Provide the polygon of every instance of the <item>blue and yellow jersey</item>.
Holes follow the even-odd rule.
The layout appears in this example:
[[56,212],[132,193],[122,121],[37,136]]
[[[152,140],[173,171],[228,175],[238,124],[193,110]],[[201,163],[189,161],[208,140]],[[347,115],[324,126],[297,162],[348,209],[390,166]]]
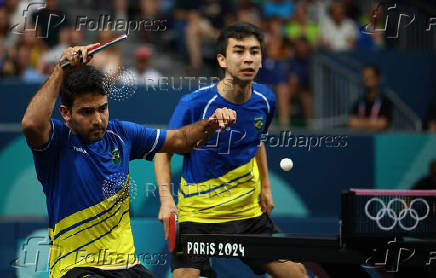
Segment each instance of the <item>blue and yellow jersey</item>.
[[82,143],[61,121],[52,119],[49,141],[46,147],[32,150],[38,179],[41,183],[46,197],[49,219],[49,242],[50,246],[49,267],[50,277],[60,277],[73,267],[95,267],[109,269],[125,268],[137,263],[130,223],[129,208],[129,160],[142,158],[152,160],[156,151],[162,146],[166,136],[166,131],[150,129],[133,123],[115,120],[109,122],[106,132],[102,140],[87,144]]
[[201,223],[218,223],[261,216],[261,209],[259,204],[260,184],[259,173],[255,157],[260,145],[262,134],[266,133],[274,114],[276,103],[274,94],[264,85],[253,83],[251,98],[241,105],[230,103],[219,94],[215,82],[181,98],[170,120],[169,129],[175,129],[199,120],[209,118],[217,108],[227,107],[236,111],[237,115],[236,123],[223,132],[217,131],[207,143],[188,154],[184,154],[184,159],[181,182],[178,194],[178,200],[179,222],[187,221]]

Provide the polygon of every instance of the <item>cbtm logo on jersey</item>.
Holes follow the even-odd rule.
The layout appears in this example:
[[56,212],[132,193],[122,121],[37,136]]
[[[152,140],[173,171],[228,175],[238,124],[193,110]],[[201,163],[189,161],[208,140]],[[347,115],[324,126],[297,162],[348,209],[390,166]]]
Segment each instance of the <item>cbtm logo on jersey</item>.
[[258,116],[254,118],[254,125],[257,131],[257,132],[261,132],[264,125],[264,120],[263,116]]
[[112,157],[112,161],[115,165],[119,165],[121,161],[120,156],[120,155],[119,151],[117,147],[115,147],[112,151],[111,153]]

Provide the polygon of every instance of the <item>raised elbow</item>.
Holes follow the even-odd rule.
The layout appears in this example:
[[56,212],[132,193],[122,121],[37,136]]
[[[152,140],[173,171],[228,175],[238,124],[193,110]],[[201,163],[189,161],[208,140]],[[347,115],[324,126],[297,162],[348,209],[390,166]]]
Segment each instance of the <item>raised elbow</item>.
[[34,121],[34,120],[24,117],[21,122],[21,129],[23,133],[26,137],[29,136],[33,136],[43,134],[47,131],[48,124],[44,125],[41,124]]
[[21,122],[21,129],[24,134],[35,131],[37,128],[35,122],[31,120],[24,117]]

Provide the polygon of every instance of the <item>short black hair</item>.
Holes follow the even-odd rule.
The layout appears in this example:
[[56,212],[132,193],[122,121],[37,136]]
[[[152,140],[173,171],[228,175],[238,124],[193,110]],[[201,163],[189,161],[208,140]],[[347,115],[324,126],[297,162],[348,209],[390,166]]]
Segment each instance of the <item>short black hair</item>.
[[227,43],[229,38],[241,39],[252,36],[256,37],[260,43],[261,49],[261,53],[263,53],[264,47],[264,35],[260,32],[259,28],[252,24],[245,22],[236,22],[228,26],[223,29],[217,40],[216,46],[216,50],[217,54],[221,54],[224,56],[226,56]]
[[373,70],[377,77],[380,77],[381,75],[381,73],[379,67],[373,64],[367,64],[363,67],[362,71],[366,69],[368,69],[368,68]]
[[76,71],[69,73],[65,78],[61,86],[60,93],[60,97],[61,103],[71,110],[74,100],[76,96],[82,95],[90,93],[94,93],[102,95],[108,95],[108,81],[104,74],[100,71],[94,67],[89,65],[85,65]]

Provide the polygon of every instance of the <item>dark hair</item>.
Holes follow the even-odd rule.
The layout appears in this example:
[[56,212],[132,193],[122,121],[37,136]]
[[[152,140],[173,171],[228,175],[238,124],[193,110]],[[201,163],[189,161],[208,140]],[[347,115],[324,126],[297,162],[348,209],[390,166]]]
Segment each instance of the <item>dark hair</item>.
[[261,53],[263,53],[264,47],[264,36],[256,26],[249,23],[243,22],[236,22],[228,26],[223,29],[217,40],[216,46],[216,50],[217,54],[221,54],[226,56],[226,50],[229,37],[230,38],[241,39],[252,36],[256,37],[260,43],[261,49]]
[[362,71],[366,69],[372,69],[378,78],[379,76],[380,78],[381,73],[378,67],[378,66],[372,64],[368,64],[364,66],[362,70]]
[[108,95],[108,82],[103,73],[98,70],[94,67],[89,65],[85,65],[78,70],[70,73],[69,73],[64,80],[61,86],[60,93],[61,104],[62,104],[71,109],[76,96],[82,95],[90,93],[94,93],[102,95]]

